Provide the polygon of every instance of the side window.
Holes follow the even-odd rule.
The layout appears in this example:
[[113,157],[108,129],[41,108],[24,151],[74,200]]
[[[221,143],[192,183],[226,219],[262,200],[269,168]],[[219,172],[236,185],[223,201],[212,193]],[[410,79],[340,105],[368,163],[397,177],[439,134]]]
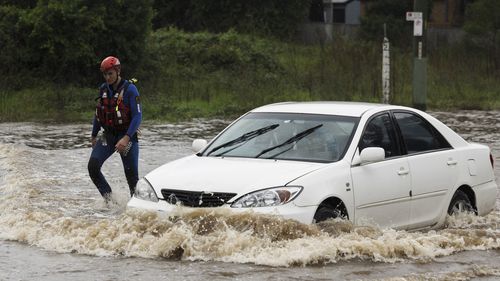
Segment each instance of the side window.
[[449,144],[439,132],[434,127],[419,116],[411,113],[406,113],[398,112],[394,114],[402,135],[408,154],[421,152],[439,149],[450,148]]
[[390,117],[388,113],[377,116],[371,120],[369,122],[365,128],[365,130],[359,144],[360,151],[367,147],[381,147],[385,150],[385,154],[386,158],[400,155],[399,150],[397,145],[396,136],[392,122]]

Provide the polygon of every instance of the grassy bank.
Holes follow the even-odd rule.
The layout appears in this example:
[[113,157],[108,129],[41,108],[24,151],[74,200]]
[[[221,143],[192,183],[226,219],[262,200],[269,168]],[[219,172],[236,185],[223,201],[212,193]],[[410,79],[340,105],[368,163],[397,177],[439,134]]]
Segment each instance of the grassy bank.
[[18,90],[0,90],[0,121],[5,122],[32,121],[50,122],[81,121],[90,119],[94,111],[94,99],[97,95],[96,91],[92,89],[73,87],[60,87],[56,85],[47,85],[45,82],[44,85]]
[[[306,46],[241,35],[231,32],[221,34],[199,33],[190,34],[173,29],[158,30],[149,38],[147,60],[143,62],[143,67],[132,72],[124,67],[123,77],[137,77],[146,120],[182,120],[200,117],[213,117],[232,118],[252,108],[269,103],[283,101],[336,100],[380,102],[381,98],[381,47],[379,43],[345,40],[341,38],[332,43],[313,46]],[[500,75],[488,68],[487,57],[477,53],[471,54],[465,45],[458,45],[429,51],[428,66],[428,108],[432,110],[467,109],[500,109]],[[97,86],[101,81],[96,81],[95,87],[84,88],[71,86],[65,87],[44,82],[24,89],[0,89],[0,121],[89,121],[92,117]],[[393,47],[391,55],[392,93],[391,104],[412,105],[412,57],[410,52]]]

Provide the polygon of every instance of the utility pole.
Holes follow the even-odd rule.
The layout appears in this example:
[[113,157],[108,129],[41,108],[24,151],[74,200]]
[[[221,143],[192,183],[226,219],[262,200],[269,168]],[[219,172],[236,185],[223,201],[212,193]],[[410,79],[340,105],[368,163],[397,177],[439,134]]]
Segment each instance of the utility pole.
[[[428,0],[414,0],[414,9],[413,14],[415,15],[413,19],[414,26],[413,47],[413,54],[414,58],[413,63],[413,107],[426,111],[427,81],[427,68],[426,35],[426,31],[428,7]],[[407,14],[407,21],[408,19],[408,12]]]

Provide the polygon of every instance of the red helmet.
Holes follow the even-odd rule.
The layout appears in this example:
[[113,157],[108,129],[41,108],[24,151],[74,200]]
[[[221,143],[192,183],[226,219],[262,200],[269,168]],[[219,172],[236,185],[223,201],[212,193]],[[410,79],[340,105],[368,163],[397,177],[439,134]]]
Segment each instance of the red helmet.
[[120,65],[120,62],[117,57],[109,56],[105,58],[101,63],[100,69],[102,73],[103,72],[106,71],[112,68],[114,68],[119,69]]

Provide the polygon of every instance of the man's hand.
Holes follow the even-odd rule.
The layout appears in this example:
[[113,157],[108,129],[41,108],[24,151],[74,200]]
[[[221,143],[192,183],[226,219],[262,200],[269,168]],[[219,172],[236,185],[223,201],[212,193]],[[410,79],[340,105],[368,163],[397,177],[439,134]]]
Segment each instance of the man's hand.
[[126,135],[120,139],[117,143],[114,149],[120,153],[122,153],[124,151],[130,140],[130,137],[127,135]]
[[95,147],[97,140],[97,138],[93,136],[91,138],[91,142],[92,148]]

